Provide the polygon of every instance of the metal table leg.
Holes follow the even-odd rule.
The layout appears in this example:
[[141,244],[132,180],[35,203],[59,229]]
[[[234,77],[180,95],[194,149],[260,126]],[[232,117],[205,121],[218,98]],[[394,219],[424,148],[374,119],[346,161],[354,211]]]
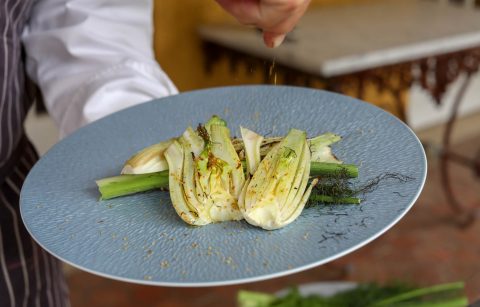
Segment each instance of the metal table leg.
[[443,136],[442,150],[440,157],[440,167],[441,181],[448,203],[456,214],[456,221],[460,227],[465,227],[470,226],[475,219],[474,211],[465,209],[457,200],[455,196],[450,178],[449,162],[456,161],[469,164],[469,161],[465,158],[451,151],[450,146],[453,129],[458,115],[458,111],[471,79],[471,74],[467,73],[459,90],[456,95],[448,121],[446,124]]

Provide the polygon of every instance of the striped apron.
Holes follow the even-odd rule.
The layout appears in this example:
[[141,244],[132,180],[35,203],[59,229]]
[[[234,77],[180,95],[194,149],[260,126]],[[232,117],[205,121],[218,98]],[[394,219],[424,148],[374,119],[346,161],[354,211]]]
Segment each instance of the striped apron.
[[25,76],[24,65],[24,58],[21,42],[21,36],[33,4],[34,0],[0,0],[0,7],[0,307],[9,306],[15,307],[20,306],[68,306],[68,293],[61,267],[61,263],[38,246],[28,234],[22,223],[19,210],[19,195],[21,187],[26,175],[38,158],[35,150],[24,134],[23,122],[30,106],[38,95],[31,83]]

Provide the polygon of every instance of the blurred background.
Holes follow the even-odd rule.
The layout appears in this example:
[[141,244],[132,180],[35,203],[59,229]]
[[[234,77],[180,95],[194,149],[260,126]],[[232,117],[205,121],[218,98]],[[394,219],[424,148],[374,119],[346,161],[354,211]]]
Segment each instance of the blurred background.
[[[314,269],[269,281],[235,286],[192,289],[181,289],[133,285],[103,278],[65,266],[70,288],[73,306],[234,306],[236,293],[240,289],[275,292],[293,285],[331,281],[376,282],[401,281],[420,285],[464,280],[470,300],[480,299],[480,224],[478,220],[480,204],[480,76],[478,69],[480,58],[480,1],[386,0],[312,0],[308,15],[282,46],[271,54],[262,45],[261,36],[252,29],[240,27],[213,1],[175,0],[155,0],[155,52],[159,63],[181,91],[240,84],[286,84],[331,90],[362,99],[384,109],[405,121],[419,136],[428,153],[429,171],[426,186],[415,206],[397,225],[375,241],[345,257]],[[32,111],[27,122],[27,131],[42,155],[59,139],[54,123],[46,114]]]

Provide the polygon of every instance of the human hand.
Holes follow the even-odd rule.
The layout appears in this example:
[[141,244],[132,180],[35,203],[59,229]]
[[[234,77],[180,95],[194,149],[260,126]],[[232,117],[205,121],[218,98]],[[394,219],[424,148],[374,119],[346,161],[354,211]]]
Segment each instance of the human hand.
[[305,12],[311,0],[216,0],[223,8],[237,19],[242,24],[255,26],[263,30],[263,38],[267,47],[274,48],[280,45],[283,41],[287,33],[291,31]]

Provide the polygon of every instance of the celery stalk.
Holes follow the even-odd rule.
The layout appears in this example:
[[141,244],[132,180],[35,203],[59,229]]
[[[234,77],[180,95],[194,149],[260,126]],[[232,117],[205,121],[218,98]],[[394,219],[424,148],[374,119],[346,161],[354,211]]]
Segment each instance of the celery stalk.
[[342,175],[349,178],[354,178],[358,177],[359,171],[357,166],[352,164],[342,164],[327,162],[310,162],[310,177],[323,176],[333,176]]
[[136,175],[130,174],[121,175],[97,180],[96,183],[101,194],[101,199],[104,200],[150,190],[155,189],[168,188],[168,170],[154,173],[140,174]]

